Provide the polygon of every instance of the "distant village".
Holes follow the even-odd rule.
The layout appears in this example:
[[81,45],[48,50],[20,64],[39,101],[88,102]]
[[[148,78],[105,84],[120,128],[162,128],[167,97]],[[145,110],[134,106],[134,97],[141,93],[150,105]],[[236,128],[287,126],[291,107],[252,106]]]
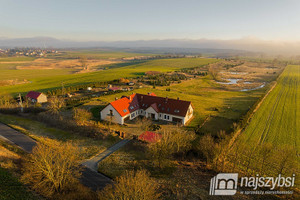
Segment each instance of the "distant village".
[[33,48],[9,48],[7,49],[0,49],[0,56],[22,56],[39,57],[46,57],[48,53],[49,54],[57,54],[58,52],[57,50],[51,49]]

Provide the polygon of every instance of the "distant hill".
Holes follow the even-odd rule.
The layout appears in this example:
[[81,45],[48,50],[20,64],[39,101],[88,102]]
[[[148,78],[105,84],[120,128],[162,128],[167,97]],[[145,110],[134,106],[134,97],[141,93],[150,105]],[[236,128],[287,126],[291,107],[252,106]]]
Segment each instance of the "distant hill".
[[199,52],[199,48],[206,52],[227,51],[225,53],[237,51],[241,52],[245,51],[252,52],[250,51],[277,54],[300,54],[300,42],[288,42],[266,41],[255,38],[249,38],[251,37],[235,40],[214,40],[204,39],[194,40],[182,39],[184,40],[176,39],[154,40],[119,41],[110,42],[100,41],[87,41],[83,42],[67,40],[61,40],[49,37],[34,37],[32,38],[0,38],[0,48],[23,47],[32,47],[75,48],[127,48],[143,50],[145,51],[163,49],[167,49],[171,52],[190,49],[188,50],[194,52]]

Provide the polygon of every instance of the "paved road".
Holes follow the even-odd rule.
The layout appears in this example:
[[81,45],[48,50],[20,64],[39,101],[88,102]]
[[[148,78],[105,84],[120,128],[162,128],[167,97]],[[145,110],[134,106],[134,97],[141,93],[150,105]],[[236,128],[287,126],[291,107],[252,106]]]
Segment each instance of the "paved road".
[[36,145],[36,141],[25,135],[8,126],[1,123],[0,124],[0,136],[1,136],[5,139],[15,144],[21,148],[25,151],[29,153],[32,152],[33,147]]
[[[0,123],[0,139],[3,138],[15,144],[25,150],[26,152],[31,153],[33,148],[36,144],[36,141],[25,135],[24,134],[17,131],[6,125]],[[103,189],[107,184],[111,184],[112,180],[104,175],[95,171],[93,171],[87,167],[83,166],[82,176],[81,176],[80,180],[83,185],[95,191]]]
[[93,171],[97,172],[98,170],[98,163],[107,157],[111,154],[119,149],[125,145],[130,141],[129,139],[125,139],[123,140],[122,140],[116,144],[112,146],[103,152],[95,156],[94,157],[83,162],[82,165],[86,166],[88,168]]

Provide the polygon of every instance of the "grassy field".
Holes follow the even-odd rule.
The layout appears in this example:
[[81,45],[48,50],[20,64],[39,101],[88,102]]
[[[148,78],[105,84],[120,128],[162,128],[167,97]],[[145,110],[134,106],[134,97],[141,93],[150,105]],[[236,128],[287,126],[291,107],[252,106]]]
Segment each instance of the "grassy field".
[[117,51],[101,49],[96,50],[98,49],[93,50],[87,49],[88,50],[72,51],[65,51],[61,53],[57,54],[50,55],[49,57],[52,58],[57,58],[64,59],[68,58],[69,59],[76,58],[83,55],[89,57],[87,58],[100,59],[117,59],[130,57],[141,56],[152,56],[153,54],[134,53],[129,52]]
[[82,157],[82,159],[87,159],[96,154],[105,150],[112,145],[113,145],[114,141],[102,140],[98,140],[82,136],[77,135],[58,129],[49,127],[42,123],[26,118],[10,115],[0,114],[0,122],[4,123],[12,127],[17,130],[26,134],[38,141],[45,137],[61,141],[71,141],[79,147]]
[[124,65],[118,64],[114,64],[110,65],[111,68],[94,72],[77,74],[66,74],[70,73],[64,69],[60,71],[54,70],[44,70],[40,69],[36,70],[11,70],[3,69],[5,70],[0,70],[0,74],[5,74],[0,76],[0,78],[4,79],[10,79],[17,78],[28,79],[30,83],[21,84],[10,86],[4,86],[0,87],[0,94],[6,93],[15,94],[19,92],[23,93],[32,90],[46,91],[50,89],[61,87],[61,81],[66,86],[91,83],[95,82],[108,81],[125,77],[136,77],[142,75],[147,71],[158,71],[165,72],[178,70],[184,68],[190,68],[199,66],[207,64],[212,62],[216,62],[216,59],[192,58],[180,58],[176,59],[171,59],[151,60],[136,64]]
[[300,83],[300,66],[287,66],[285,70],[280,77],[276,86],[273,90],[267,97],[259,109],[255,114],[249,125],[242,136],[246,143],[254,146],[265,143],[270,143],[275,146],[282,145],[287,145],[294,146],[299,153],[300,147],[299,143],[300,131]]
[[32,200],[37,199],[31,192],[27,191],[27,190],[24,185],[21,184],[18,180],[18,179],[5,169],[4,169],[0,167],[0,199],[3,200],[17,200],[21,199],[28,200]]

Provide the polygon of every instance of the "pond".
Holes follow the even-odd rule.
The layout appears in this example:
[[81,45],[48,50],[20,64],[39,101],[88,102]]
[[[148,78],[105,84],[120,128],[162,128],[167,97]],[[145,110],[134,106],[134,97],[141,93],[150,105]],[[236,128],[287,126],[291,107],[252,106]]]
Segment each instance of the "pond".
[[216,83],[228,85],[237,84],[238,80],[239,81],[243,79],[225,79],[229,82],[218,82]]

